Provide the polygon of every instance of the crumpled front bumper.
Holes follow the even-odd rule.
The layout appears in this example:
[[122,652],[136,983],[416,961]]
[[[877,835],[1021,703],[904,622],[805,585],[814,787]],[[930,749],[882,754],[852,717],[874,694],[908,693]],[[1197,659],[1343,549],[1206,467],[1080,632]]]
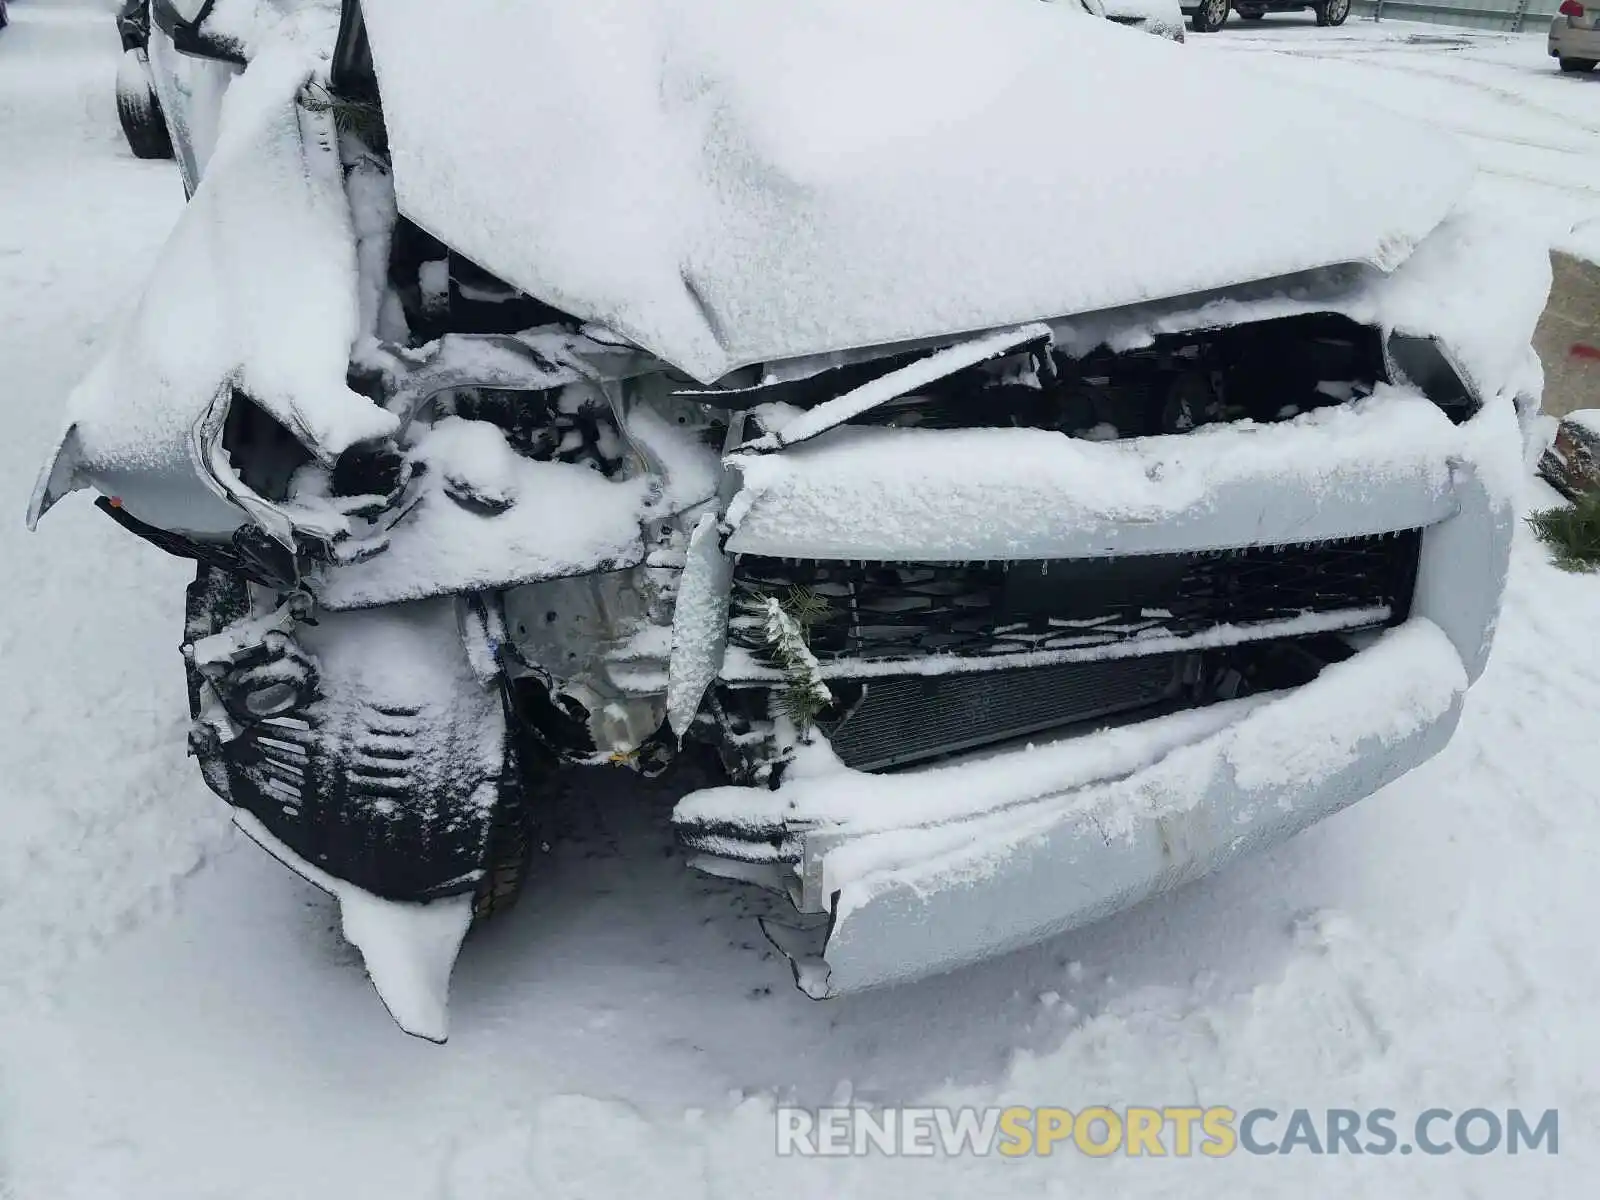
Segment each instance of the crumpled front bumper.
[[[1191,508],[1117,531],[1139,553],[1202,543],[1251,507],[1249,528],[1265,543],[1301,536],[1340,537],[1386,528],[1423,528],[1410,618],[1296,689],[1196,709],[1063,741],[971,756],[952,765],[893,775],[864,774],[802,756],[777,790],[725,787],[690,794],[674,813],[680,828],[773,833],[782,877],[799,914],[793,924],[767,923],[767,934],[792,961],[800,988],[818,998],[922,977],[983,959],[1085,925],[1214,870],[1241,853],[1274,844],[1383,787],[1438,752],[1454,732],[1465,692],[1488,658],[1507,570],[1514,518],[1510,493],[1521,445],[1510,398],[1500,395],[1438,447],[1437,470],[1408,474],[1391,463],[1349,461],[1335,494],[1312,492],[1294,471],[1258,478],[1226,504]],[[703,870],[740,877],[741,870],[700,837]],[[1060,536],[1096,536],[1069,521]],[[770,870],[742,874],[773,883]],[[733,540],[761,529],[753,520]]]
[[[922,977],[993,956],[1080,927],[1208,873],[1241,854],[1274,844],[1383,787],[1444,748],[1456,726],[1468,680],[1465,668],[1449,639],[1426,618],[1417,618],[1301,688],[1246,708],[1222,729],[1179,746],[1144,768],[999,806],[971,819],[859,835],[816,833],[804,836],[800,873],[807,892],[823,897],[826,921],[813,929],[768,927],[774,942],[791,957],[801,989],[818,998]],[[1094,753],[1093,737],[1066,746],[1034,748],[917,776],[929,789],[974,787],[1022,768],[1027,755],[1059,755],[1065,774],[1070,753]]]

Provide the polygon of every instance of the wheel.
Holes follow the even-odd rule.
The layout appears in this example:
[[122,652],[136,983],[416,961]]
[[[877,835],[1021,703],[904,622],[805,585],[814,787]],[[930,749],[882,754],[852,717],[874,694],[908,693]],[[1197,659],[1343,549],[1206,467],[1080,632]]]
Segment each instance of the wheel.
[[474,896],[473,907],[473,927],[478,926],[513,907],[525,881],[532,858],[533,842],[532,831],[525,815],[525,804],[520,791],[520,782],[513,773],[511,782],[503,789],[491,827],[488,860]]
[[1204,33],[1219,30],[1226,21],[1230,10],[1230,0],[1200,0],[1199,6],[1194,12],[1191,23],[1194,31]]
[[536,837],[528,800],[529,770],[538,759],[536,748],[518,744],[525,742],[512,720],[513,714],[509,711],[506,747],[507,758],[489,833],[486,863],[473,899],[473,929],[478,928],[493,917],[508,911],[514,906],[529,873]]
[[137,159],[173,158],[173,149],[160,106],[150,81],[144,50],[131,49],[125,52],[117,73],[116,96],[119,119],[130,149]]
[[1348,17],[1350,9],[1350,0],[1326,0],[1314,7],[1317,26],[1334,27],[1342,25]]
[[1587,73],[1593,71],[1597,64],[1596,60],[1566,57],[1560,57],[1559,62],[1560,71],[1567,73]]

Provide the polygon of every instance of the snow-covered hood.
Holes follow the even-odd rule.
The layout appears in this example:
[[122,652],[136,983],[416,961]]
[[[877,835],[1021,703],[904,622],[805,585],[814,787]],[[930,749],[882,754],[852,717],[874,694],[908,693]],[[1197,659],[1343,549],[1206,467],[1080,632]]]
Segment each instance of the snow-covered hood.
[[1120,29],[1067,5],[1007,0],[457,0],[445,11],[433,0],[365,0],[402,212],[444,241],[540,299],[616,330],[706,382],[746,364],[1015,324],[1257,280],[1345,261],[1393,267],[1440,221],[1467,183],[1466,161],[1434,131],[1311,99],[1233,62]]

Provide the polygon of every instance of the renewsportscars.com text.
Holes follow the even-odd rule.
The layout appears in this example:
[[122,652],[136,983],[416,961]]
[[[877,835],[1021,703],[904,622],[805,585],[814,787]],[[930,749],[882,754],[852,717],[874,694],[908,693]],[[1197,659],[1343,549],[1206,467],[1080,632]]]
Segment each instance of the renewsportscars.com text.
[[1091,1156],[1221,1158],[1241,1152],[1254,1155],[1480,1155],[1560,1152],[1558,1110],[1428,1108],[1408,1117],[1389,1109],[1294,1109],[1169,1106],[1093,1106],[1079,1109],[1016,1106],[1004,1108],[777,1108],[776,1149],[780,1156],[1047,1156],[1059,1152]]

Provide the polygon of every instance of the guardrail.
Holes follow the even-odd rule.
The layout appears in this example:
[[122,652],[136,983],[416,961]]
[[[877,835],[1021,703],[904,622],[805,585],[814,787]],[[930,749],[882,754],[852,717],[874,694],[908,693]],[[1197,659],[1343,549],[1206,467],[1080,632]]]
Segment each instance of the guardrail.
[[1388,18],[1511,32],[1537,31],[1556,15],[1559,0],[1520,0],[1508,5],[1508,0],[1454,0],[1450,3],[1431,0],[1353,0],[1351,14],[1379,21]]

